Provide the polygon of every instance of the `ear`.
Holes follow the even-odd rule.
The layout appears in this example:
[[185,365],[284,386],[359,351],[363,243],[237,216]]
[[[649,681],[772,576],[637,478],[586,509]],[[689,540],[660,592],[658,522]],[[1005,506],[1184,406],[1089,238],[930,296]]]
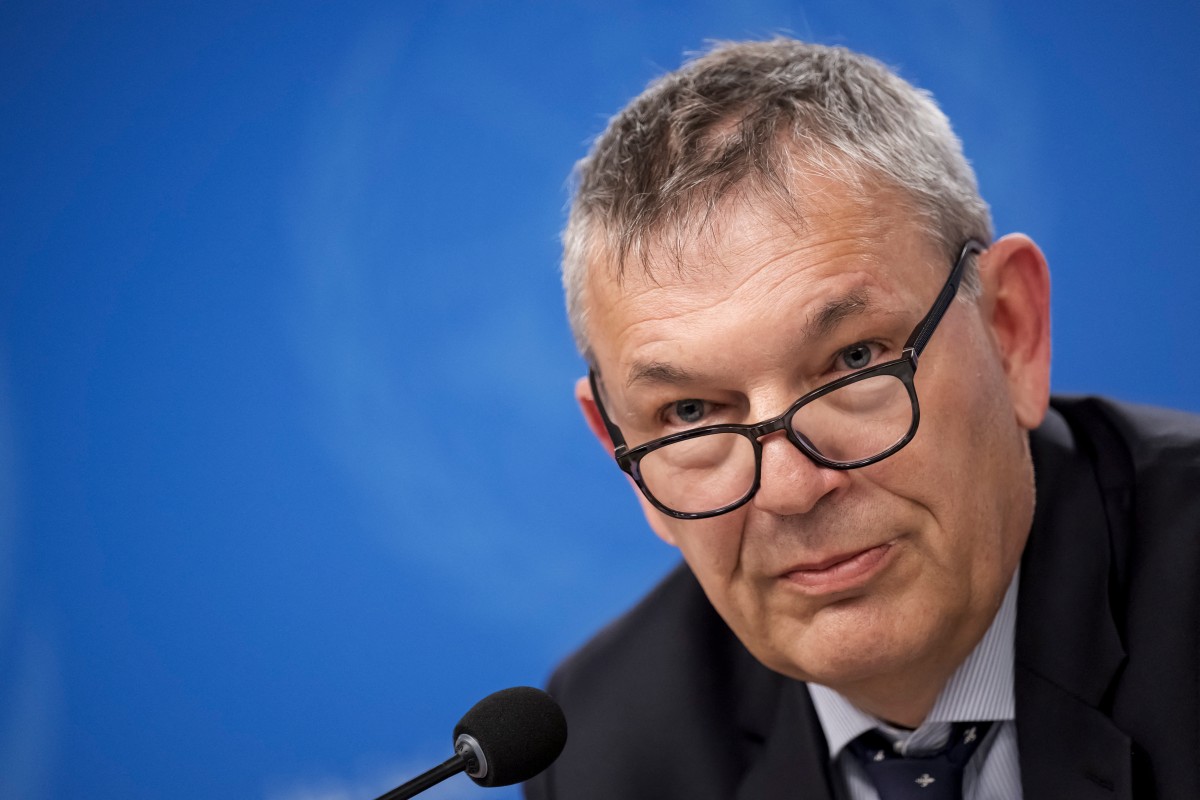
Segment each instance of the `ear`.
[[589,379],[585,376],[578,379],[575,388],[575,395],[585,420],[592,432],[611,456],[614,449],[614,445],[608,431],[592,393]]
[[1051,346],[1050,327],[1050,290],[1048,266],[1043,253],[1031,239],[1021,234],[1010,234],[993,243],[980,257],[980,275],[983,286],[982,309],[998,350],[1009,387],[1017,420],[1023,428],[1032,429],[1040,425],[1048,407]]

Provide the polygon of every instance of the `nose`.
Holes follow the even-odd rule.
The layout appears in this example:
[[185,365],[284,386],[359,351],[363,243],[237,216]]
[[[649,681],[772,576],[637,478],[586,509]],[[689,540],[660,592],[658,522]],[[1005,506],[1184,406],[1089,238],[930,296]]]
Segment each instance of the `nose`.
[[751,501],[756,508],[778,516],[786,516],[808,513],[826,496],[849,484],[850,478],[847,471],[831,469],[818,464],[802,452],[788,439],[783,431],[775,431],[762,439],[762,457],[759,489]]

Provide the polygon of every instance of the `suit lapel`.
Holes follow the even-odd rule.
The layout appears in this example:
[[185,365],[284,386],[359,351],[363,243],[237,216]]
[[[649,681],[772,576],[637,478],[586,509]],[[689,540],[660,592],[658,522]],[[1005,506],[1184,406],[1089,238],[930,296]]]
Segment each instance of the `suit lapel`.
[[1015,658],[1015,686],[1018,747],[1025,800],[1132,798],[1132,741],[1111,722],[1104,710],[1105,697],[1125,662],[1125,651],[1110,610],[1109,593],[1110,551],[1109,522],[1090,462],[1080,455],[1062,418],[1052,411],[1032,440],[1037,481],[1037,510],[1022,562]]
[[827,746],[806,688],[803,684],[774,675],[779,684],[770,714],[761,717],[766,724],[759,733],[763,736],[763,744],[758,756],[749,766],[738,788],[735,800],[834,800]]
[[1104,713],[1043,676],[1037,674],[1024,665],[1019,665],[1015,675],[1017,698],[1017,733],[1024,800],[1132,800],[1131,741]]

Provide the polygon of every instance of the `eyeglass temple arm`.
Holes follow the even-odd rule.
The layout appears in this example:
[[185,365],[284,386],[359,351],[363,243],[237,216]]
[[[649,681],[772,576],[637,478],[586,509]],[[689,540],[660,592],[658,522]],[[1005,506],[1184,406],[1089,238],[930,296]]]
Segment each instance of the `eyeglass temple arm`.
[[628,448],[619,428],[611,421],[601,397],[600,388],[601,379],[595,367],[589,366],[588,378],[594,401],[614,447],[614,456],[619,458]]
[[926,316],[922,319],[905,345],[905,350],[912,350],[914,358],[919,357],[949,306],[956,296],[969,256],[982,253],[986,247],[979,241],[972,238],[966,242],[951,272],[938,297]]

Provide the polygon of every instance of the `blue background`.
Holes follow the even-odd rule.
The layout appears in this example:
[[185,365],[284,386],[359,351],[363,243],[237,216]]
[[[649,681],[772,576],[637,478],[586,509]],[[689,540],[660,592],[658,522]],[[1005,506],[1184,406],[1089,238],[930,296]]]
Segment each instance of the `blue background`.
[[[611,112],[708,38],[760,37],[779,31],[871,52],[935,94],[963,137],[1001,231],[1025,230],[1045,247],[1054,273],[1054,386],[1200,410],[1197,350],[1200,82],[1197,3],[894,2],[500,3],[9,2],[0,5],[0,792],[2,798],[371,798],[449,754],[450,727],[476,698],[506,685],[543,682],[553,664],[647,588],[675,559],[644,527],[629,490],[579,420],[570,391],[581,368],[563,318],[556,269],[567,173]],[[513,798],[516,790],[483,790],[459,776],[430,796]]]

